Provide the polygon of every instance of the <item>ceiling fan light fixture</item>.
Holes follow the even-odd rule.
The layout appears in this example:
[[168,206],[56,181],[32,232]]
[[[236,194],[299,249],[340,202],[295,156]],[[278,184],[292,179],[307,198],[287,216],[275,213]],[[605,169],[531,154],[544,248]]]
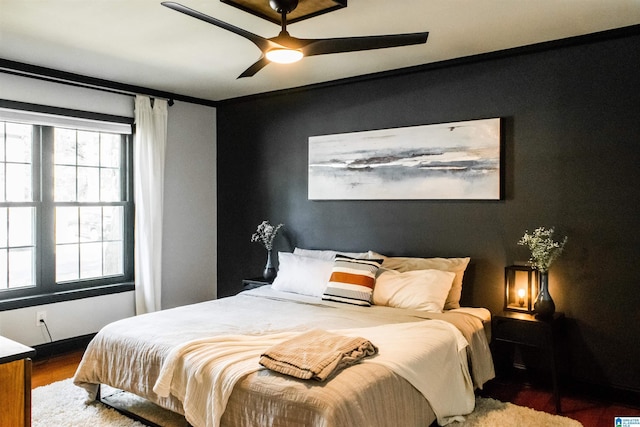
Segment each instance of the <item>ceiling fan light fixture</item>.
[[292,49],[285,49],[275,48],[277,49],[272,49],[266,52],[266,57],[269,61],[284,64],[288,64],[296,62],[302,59],[304,55],[300,50]]

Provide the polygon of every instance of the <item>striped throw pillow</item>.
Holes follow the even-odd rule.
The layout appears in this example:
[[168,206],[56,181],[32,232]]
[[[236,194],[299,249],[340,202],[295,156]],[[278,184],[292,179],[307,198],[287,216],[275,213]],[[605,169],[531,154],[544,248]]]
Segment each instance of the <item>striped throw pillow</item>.
[[364,306],[370,306],[377,272],[382,263],[382,259],[356,259],[336,254],[332,271],[329,281],[322,297],[323,300],[328,300]]

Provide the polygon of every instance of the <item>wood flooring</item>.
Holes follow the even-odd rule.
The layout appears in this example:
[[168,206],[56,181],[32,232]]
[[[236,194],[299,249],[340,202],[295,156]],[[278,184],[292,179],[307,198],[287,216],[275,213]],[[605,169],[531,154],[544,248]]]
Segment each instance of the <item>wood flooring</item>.
[[[579,392],[572,392],[562,391],[562,415],[578,420],[586,427],[605,427],[614,426],[614,417],[619,416],[640,417],[640,404],[619,404],[604,398],[595,398],[586,396]],[[499,378],[488,382],[480,395],[550,413],[555,413],[555,407],[552,393],[545,387],[530,385],[518,378]],[[82,357],[83,350],[78,350],[50,357],[44,360],[35,360],[33,364],[32,377],[32,387],[34,388],[72,377]]]
[[43,359],[33,361],[32,368],[32,388],[35,388],[73,377],[85,350],[81,349]]
[[[574,391],[567,391],[565,387],[561,387],[561,397],[562,415],[576,420],[582,423],[584,427],[615,427],[614,419],[618,416],[640,417],[640,401],[638,406],[617,403],[605,398],[597,398]],[[550,388],[532,385],[515,378],[504,378],[500,377],[489,382],[480,394],[484,396],[545,412],[555,414],[555,402]]]

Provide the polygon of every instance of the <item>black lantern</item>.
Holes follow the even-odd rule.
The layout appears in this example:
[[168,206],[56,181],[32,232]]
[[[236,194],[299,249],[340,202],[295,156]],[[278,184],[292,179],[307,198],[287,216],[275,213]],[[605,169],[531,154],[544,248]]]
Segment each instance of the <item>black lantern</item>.
[[533,300],[537,294],[538,290],[538,271],[528,266],[516,265],[505,267],[505,301],[504,310],[533,313]]

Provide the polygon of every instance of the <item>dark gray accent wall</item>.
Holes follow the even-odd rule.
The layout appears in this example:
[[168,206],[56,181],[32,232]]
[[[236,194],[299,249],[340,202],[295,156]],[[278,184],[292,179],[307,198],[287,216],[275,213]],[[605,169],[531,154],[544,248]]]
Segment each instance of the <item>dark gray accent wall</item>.
[[[232,295],[241,289],[241,279],[259,276],[265,260],[264,249],[249,240],[254,229],[263,219],[286,224],[286,233],[276,239],[276,250],[292,250],[294,246],[355,251],[372,249],[387,255],[426,256],[470,256],[472,261],[464,280],[463,303],[501,311],[503,304],[504,267],[515,261],[528,259],[528,252],[516,243],[525,230],[541,226],[553,226],[570,237],[564,254],[550,269],[550,290],[558,310],[567,314],[567,372],[576,379],[640,392],[640,247],[637,236],[640,210],[640,36],[637,31],[631,35],[515,55],[508,55],[415,72],[223,103],[218,110],[218,296]],[[505,198],[501,201],[309,201],[307,197],[307,152],[308,136],[467,120],[494,117],[504,117]]]

